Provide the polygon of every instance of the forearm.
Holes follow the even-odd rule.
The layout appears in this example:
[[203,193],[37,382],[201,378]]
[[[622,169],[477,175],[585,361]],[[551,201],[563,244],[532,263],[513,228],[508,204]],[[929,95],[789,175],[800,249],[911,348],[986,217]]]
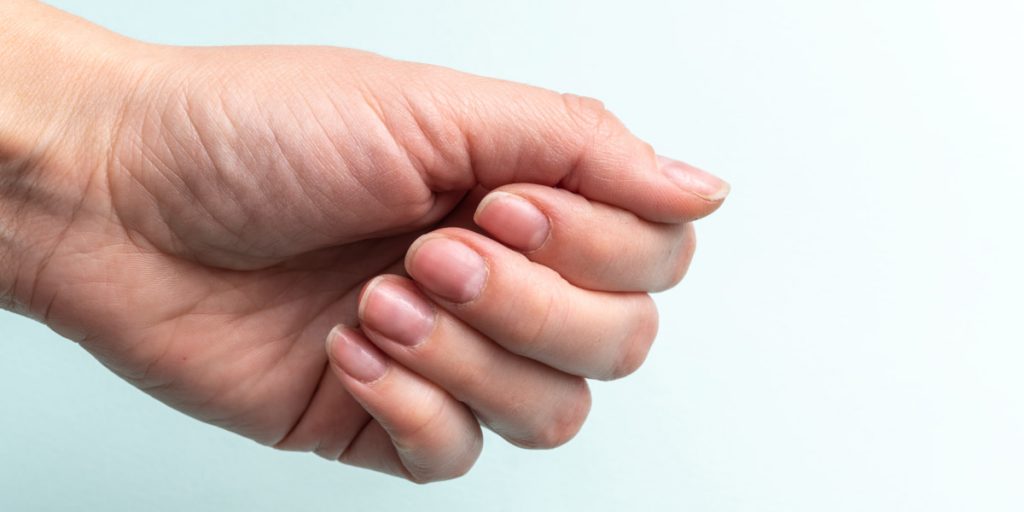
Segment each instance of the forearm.
[[34,1],[4,0],[0,5],[0,178],[0,307],[28,314],[34,274],[71,219],[93,172],[102,164],[103,148],[109,146],[110,128],[116,125],[117,102],[122,102],[126,74],[119,69],[117,44],[132,44],[85,21]]

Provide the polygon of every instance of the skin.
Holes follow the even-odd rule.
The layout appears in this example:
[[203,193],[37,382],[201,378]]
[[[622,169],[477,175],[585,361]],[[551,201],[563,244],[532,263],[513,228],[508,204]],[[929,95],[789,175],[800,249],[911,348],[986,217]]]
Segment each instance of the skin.
[[[131,41],[32,1],[10,0],[1,8],[0,57],[0,294],[4,308],[36,318],[92,353],[101,363],[138,388],[186,414],[277,448],[304,451],[423,482],[455,477],[468,471],[481,449],[480,422],[519,446],[545,448],[563,444],[579,430],[591,405],[585,378],[615,379],[639,367],[657,331],[657,312],[648,294],[676,285],[694,254],[692,221],[715,211],[729,190],[724,182],[685,164],[659,158],[595,100],[334,47],[178,48]],[[467,272],[473,261],[482,266],[480,275]],[[395,341],[416,333],[414,344]]]

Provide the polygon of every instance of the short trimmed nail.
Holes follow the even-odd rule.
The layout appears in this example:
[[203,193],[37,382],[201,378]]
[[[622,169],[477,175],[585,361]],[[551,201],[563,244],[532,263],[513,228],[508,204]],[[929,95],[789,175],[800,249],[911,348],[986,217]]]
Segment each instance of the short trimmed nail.
[[399,285],[379,277],[366,292],[362,303],[361,320],[369,328],[394,341],[409,346],[415,345],[426,339],[433,329],[435,314],[433,309],[419,294]]
[[481,293],[487,277],[487,269],[483,258],[476,252],[464,244],[453,239],[439,237],[426,240],[413,254],[408,270],[411,276],[419,283],[432,292],[448,300],[459,303],[470,301]]
[[481,201],[473,220],[481,227],[501,241],[514,248],[529,251],[539,248],[548,237],[550,226],[547,216],[530,202],[519,196],[503,192],[491,192]]
[[388,366],[379,350],[364,339],[363,335],[348,327],[338,326],[333,329],[328,336],[327,343],[330,356],[345,373],[362,382],[370,382],[380,379],[385,373]]
[[659,156],[658,160],[662,171],[680,187],[707,200],[716,201],[724,199],[728,194],[730,190],[729,184],[723,180],[709,173],[685,163]]

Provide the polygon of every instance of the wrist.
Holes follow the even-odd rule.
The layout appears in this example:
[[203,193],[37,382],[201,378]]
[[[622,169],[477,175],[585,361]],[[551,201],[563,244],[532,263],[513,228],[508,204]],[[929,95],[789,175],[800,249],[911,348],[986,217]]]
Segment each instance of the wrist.
[[30,303],[35,279],[47,255],[59,244],[89,195],[101,195],[104,180],[96,180],[97,172],[104,172],[110,142],[132,81],[128,54],[142,45],[108,32],[85,21],[39,3],[25,0],[6,0],[0,3],[0,72],[0,307],[28,314],[35,308]]

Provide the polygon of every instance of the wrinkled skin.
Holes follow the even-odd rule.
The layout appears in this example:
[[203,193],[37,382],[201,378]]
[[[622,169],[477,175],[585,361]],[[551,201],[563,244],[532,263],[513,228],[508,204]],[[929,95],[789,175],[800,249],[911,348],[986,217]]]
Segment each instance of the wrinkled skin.
[[[24,306],[60,332],[76,340],[119,375],[160,400],[195,417],[268,444],[336,457],[369,418],[325,373],[324,337],[335,323],[355,323],[355,296],[366,279],[385,271],[399,271],[408,244],[427,227],[458,224],[449,213],[465,202],[468,190],[520,179],[574,187],[573,175],[560,176],[559,147],[538,155],[500,140],[464,141],[464,130],[456,102],[473,103],[473,95],[455,94],[469,83],[481,90],[500,90],[507,85],[433,67],[396,63],[369,54],[337,49],[242,48],[229,50],[172,50],[153,67],[133,71],[132,92],[111,131],[111,150],[85,175],[85,192],[68,214],[67,234],[50,245]],[[536,90],[550,108],[581,109],[564,118],[579,123],[579,139],[565,145],[584,144],[586,137],[619,136],[624,129],[593,102]],[[536,108],[514,93],[507,109]],[[491,168],[472,168],[473,158],[488,162]],[[299,75],[305,87],[297,91],[291,83]],[[514,169],[524,169],[522,178],[508,176]]]
[[[445,226],[470,226],[474,206],[487,191],[506,184],[531,183],[555,187],[625,210],[623,227],[640,220],[672,236],[669,287],[679,281],[692,253],[686,222],[712,212],[725,196],[709,201],[682,192],[660,174],[653,148],[635,138],[598,101],[343,49],[302,47],[174,48],[136,43],[55,15],[47,33],[88,32],[92,44],[70,44],[56,36],[36,43],[58,71],[59,80],[0,84],[0,92],[14,91],[15,105],[34,107],[0,125],[22,127],[14,138],[0,132],[0,215],[5,221],[0,258],[9,270],[0,277],[4,307],[36,318],[80,344],[115,373],[156,398],[192,416],[266,444],[389,471],[419,481],[451,477],[469,466],[434,475],[372,460],[394,457],[395,448],[382,439],[350,461],[347,451],[374,420],[329,370],[323,341],[335,324],[357,325],[357,297],[366,281],[382,273],[402,273],[405,254],[418,235]],[[578,429],[586,410],[553,440],[541,444],[561,444]],[[29,50],[21,68],[36,69]]]

